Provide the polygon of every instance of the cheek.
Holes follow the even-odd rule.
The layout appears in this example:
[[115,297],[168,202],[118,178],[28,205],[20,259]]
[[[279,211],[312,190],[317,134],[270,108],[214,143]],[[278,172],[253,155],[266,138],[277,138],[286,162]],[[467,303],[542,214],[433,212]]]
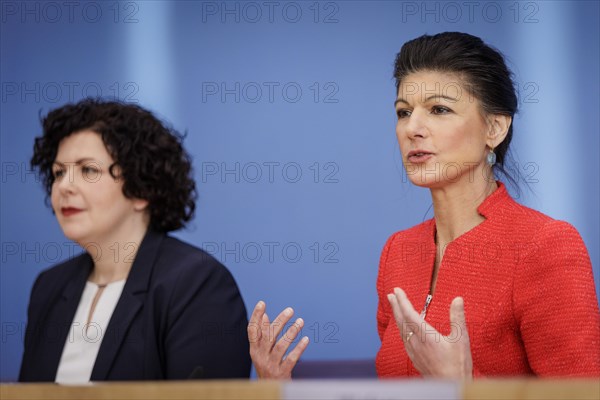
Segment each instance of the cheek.
[[58,187],[57,189],[56,184],[57,183],[53,184],[51,188],[50,196],[51,206],[55,211],[58,205],[59,193]]
[[114,182],[111,178],[111,180],[101,180],[95,184],[93,189],[95,194],[94,200],[97,204],[112,208],[112,206],[122,205],[123,203],[128,202],[123,193],[122,184]]
[[480,139],[472,132],[458,131],[450,135],[441,139],[441,148],[445,149],[448,156],[448,161],[463,163],[479,162],[483,156],[483,146]]
[[404,128],[398,123],[397,122],[395,131],[397,140],[401,148],[404,142],[407,138],[407,136],[408,135],[404,134]]
[[466,123],[454,127],[450,130],[446,132],[448,133],[439,139],[444,142],[445,147],[452,149],[460,149],[465,152],[469,152],[477,147],[481,135],[478,128],[471,125],[471,124]]

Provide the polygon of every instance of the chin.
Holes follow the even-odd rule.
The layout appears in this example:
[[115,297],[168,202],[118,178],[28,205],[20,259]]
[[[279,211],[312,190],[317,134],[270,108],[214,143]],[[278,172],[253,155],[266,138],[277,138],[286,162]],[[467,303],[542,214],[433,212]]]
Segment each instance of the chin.
[[430,189],[444,187],[452,185],[463,180],[464,176],[466,170],[462,171],[455,166],[459,165],[455,162],[448,163],[436,162],[434,163],[410,164],[411,163],[405,164],[405,170],[409,181],[416,186]]
[[84,233],[77,229],[73,227],[69,227],[61,226],[61,228],[65,237],[70,240],[75,242],[81,245],[82,241],[84,241],[84,237],[85,237]]
[[444,180],[438,175],[434,175],[430,172],[427,176],[419,170],[419,171],[411,175],[407,175],[409,180],[413,185],[425,188],[433,188],[441,186],[445,184]]

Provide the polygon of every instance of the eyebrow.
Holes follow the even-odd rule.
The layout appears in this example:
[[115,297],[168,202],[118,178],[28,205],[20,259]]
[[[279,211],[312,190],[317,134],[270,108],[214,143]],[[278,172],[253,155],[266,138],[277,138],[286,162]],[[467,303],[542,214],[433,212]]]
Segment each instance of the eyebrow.
[[[81,165],[90,161],[97,162],[97,161],[92,158],[86,157],[85,158],[81,158],[75,161],[74,164],[79,165]],[[55,164],[57,164],[61,166],[62,166],[66,165],[62,162],[56,160],[52,163]],[[72,164],[74,163],[70,163],[68,164]]]
[[[428,97],[427,97],[424,102],[428,102],[429,100],[437,98],[444,99],[445,99],[452,102],[456,102],[459,100],[457,99],[449,96],[443,95],[432,95]],[[394,106],[401,102],[406,104],[410,104],[406,100],[402,98],[398,98],[394,103]]]

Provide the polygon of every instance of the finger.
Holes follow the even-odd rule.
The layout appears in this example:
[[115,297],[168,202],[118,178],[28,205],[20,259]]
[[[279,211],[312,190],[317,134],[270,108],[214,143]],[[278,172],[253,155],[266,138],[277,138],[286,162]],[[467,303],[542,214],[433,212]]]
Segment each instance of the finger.
[[464,301],[462,297],[456,297],[452,302],[450,308],[451,335],[454,338],[466,338],[467,342],[469,340],[467,327],[466,322],[466,318],[464,308]]
[[256,305],[254,309],[247,327],[249,342],[253,343],[261,339],[261,324],[266,307],[266,305],[263,301],[259,301]]
[[288,328],[288,329],[277,342],[273,349],[272,356],[277,360],[282,360],[284,355],[301,330],[304,324],[303,318],[298,318],[294,324]]
[[[267,342],[267,344],[269,340],[270,324],[269,318],[266,312],[262,314],[262,322],[260,325],[261,338],[261,342]],[[268,346],[270,350],[270,345],[268,345]]]
[[407,335],[414,331],[414,336],[420,338],[421,342],[425,340],[425,337],[421,333],[423,328],[425,328],[427,332],[432,332],[436,330],[423,319],[419,313],[413,307],[405,292],[399,288],[395,288],[394,293],[398,301],[399,307],[404,317],[404,329]]
[[398,327],[400,331],[402,339],[405,340],[407,333],[405,328],[404,317],[401,310],[399,305],[398,300],[394,294],[388,294],[388,299],[390,303],[395,320]]
[[274,345],[279,335],[283,329],[286,323],[290,320],[294,313],[293,309],[290,306],[281,312],[272,322],[269,337],[269,341]]
[[290,352],[282,363],[282,370],[291,376],[291,372],[294,367],[307,347],[309,343],[309,338],[305,336],[299,342],[294,349]]
[[250,322],[257,323],[257,324],[261,322],[262,320],[262,316],[264,313],[266,309],[266,305],[261,299],[256,305],[254,309],[250,318]]
[[400,309],[408,322],[415,322],[417,323],[421,321],[420,315],[414,308],[412,304],[403,290],[399,288],[395,288],[394,293],[398,301]]

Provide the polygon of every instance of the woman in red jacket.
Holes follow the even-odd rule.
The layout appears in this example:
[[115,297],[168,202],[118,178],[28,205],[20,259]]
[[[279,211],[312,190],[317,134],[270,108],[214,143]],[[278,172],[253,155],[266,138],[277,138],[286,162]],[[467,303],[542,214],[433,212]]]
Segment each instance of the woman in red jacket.
[[[380,377],[421,376],[451,378],[469,378],[473,376],[600,376],[600,318],[590,259],[582,239],[572,226],[518,204],[511,198],[502,182],[496,180],[494,172],[503,172],[507,153],[512,137],[512,119],[517,110],[517,99],[511,75],[501,54],[476,37],[464,33],[448,32],[431,36],[425,35],[406,43],[396,58],[394,74],[397,90],[395,105],[398,120],[396,132],[406,173],[412,184],[430,189],[435,218],[389,237],[382,254],[377,284],[379,303],[377,314],[378,330],[382,343],[376,359],[377,372]],[[288,377],[296,361],[306,347],[308,340],[302,340],[282,362],[282,357],[295,331],[276,342],[272,335],[291,318],[290,310],[276,318],[271,331],[251,329],[264,319],[265,304],[260,302],[250,319],[251,353],[259,376]]]

